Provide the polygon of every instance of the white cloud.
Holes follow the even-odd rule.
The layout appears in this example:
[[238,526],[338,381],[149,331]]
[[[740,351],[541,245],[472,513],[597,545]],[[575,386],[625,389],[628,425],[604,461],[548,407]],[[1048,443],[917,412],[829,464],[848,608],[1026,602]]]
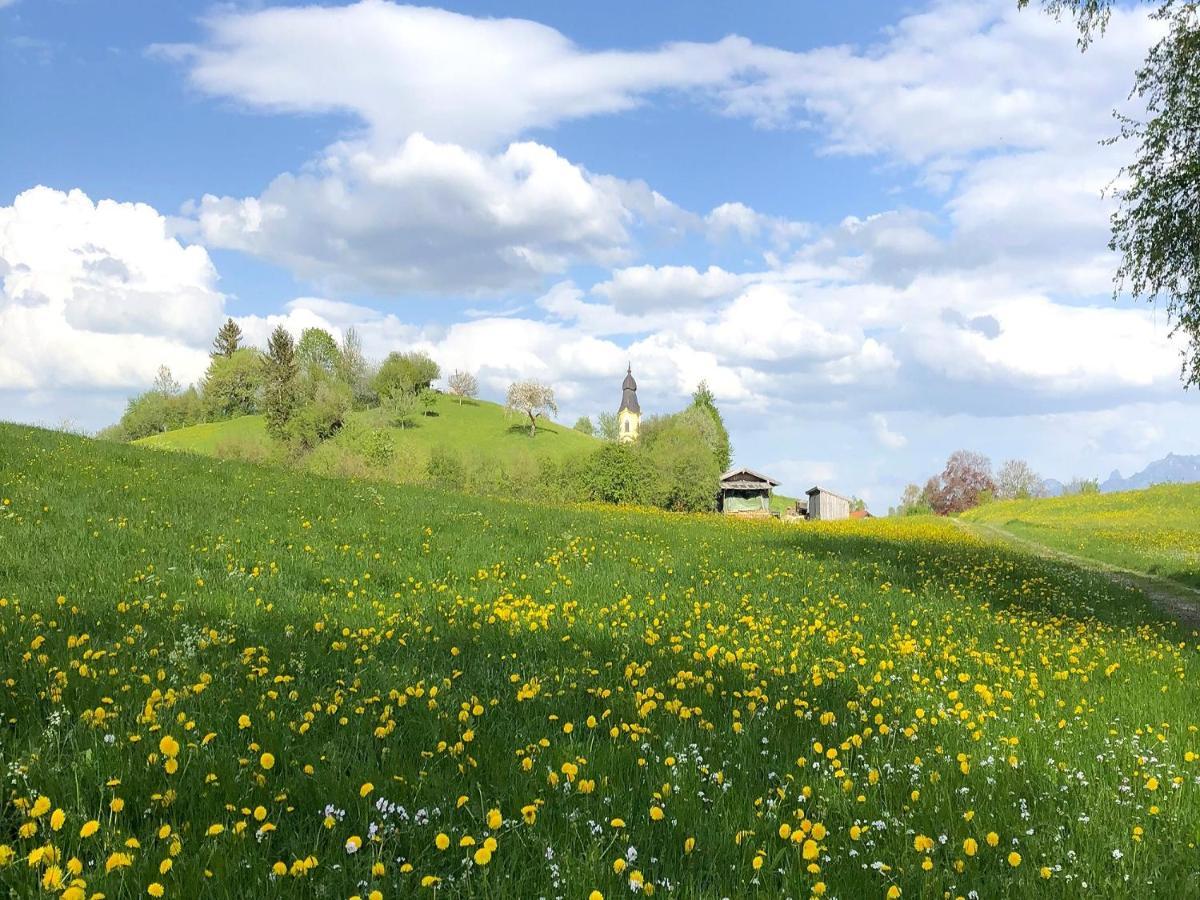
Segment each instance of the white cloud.
[[702,272],[691,266],[659,266],[643,265],[616,270],[609,279],[594,286],[592,292],[607,299],[618,311],[631,312],[668,308],[675,309],[707,305],[731,297],[744,283],[744,278],[712,265]]
[[0,276],[4,277],[0,300],[0,388],[32,390],[70,387],[88,390],[141,387],[152,381],[159,364],[169,364],[183,381],[197,377],[207,362],[206,346],[220,320],[225,297],[215,289],[216,273],[203,247],[184,247],[170,235],[165,218],[148,205],[103,200],[94,203],[82,192],[36,187],[20,193],[9,207],[0,207]]
[[711,44],[674,43],[651,51],[583,50],[553,28],[528,20],[471,17],[433,8],[405,6],[379,0],[364,0],[346,7],[316,6],[223,11],[206,19],[209,34],[203,43],[159,48],[187,65],[190,82],[204,93],[235,98],[252,107],[277,112],[337,111],[354,113],[382,140],[398,141],[417,131],[437,140],[486,147],[536,128],[592,115],[624,111],[638,105],[647,94],[664,89],[687,89],[725,83],[753,63],[753,44],[736,36]]
[[284,265],[297,274],[331,288],[364,288],[384,292],[412,291],[476,294],[537,284],[541,278],[578,263],[615,264],[629,258],[631,231],[639,222],[674,216],[674,207],[642,185],[591,174],[540,143],[515,143],[498,155],[482,154],[412,135],[393,153],[378,153],[359,143],[332,146],[317,164],[299,174],[282,174],[257,198],[206,197],[185,210],[202,240],[211,246],[243,250]]
[[893,450],[905,447],[909,441],[906,436],[890,428],[886,417],[882,414],[876,413],[871,416],[871,421],[875,437],[883,446]]

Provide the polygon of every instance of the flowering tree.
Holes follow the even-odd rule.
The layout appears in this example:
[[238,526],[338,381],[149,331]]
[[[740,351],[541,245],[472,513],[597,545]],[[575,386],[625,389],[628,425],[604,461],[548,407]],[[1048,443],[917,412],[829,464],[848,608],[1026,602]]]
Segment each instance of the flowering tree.
[[529,419],[531,436],[536,436],[537,418],[558,412],[552,388],[535,380],[514,382],[508,388],[506,405],[509,410],[525,414]]

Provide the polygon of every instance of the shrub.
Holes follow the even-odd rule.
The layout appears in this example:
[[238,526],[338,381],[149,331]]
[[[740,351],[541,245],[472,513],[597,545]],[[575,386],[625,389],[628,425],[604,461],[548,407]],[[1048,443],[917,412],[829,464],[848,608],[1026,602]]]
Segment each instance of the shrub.
[[323,379],[316,386],[311,399],[294,410],[284,429],[286,439],[298,449],[309,450],[333,436],[342,426],[352,407],[352,394],[350,388],[342,382],[331,379]]
[[430,484],[455,490],[462,490],[465,480],[465,470],[462,460],[455,452],[448,448],[436,445],[431,451],[426,467],[427,480]]
[[601,447],[588,457],[581,474],[581,487],[583,499],[618,504],[630,504],[651,505],[657,502],[661,494],[658,473],[645,453],[633,444],[609,443]]

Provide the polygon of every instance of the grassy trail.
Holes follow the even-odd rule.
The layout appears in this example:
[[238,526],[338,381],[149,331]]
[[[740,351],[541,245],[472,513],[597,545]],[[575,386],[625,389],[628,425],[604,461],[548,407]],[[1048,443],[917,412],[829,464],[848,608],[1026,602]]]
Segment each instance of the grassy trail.
[[961,527],[981,537],[999,540],[1045,558],[1069,563],[1075,566],[1101,573],[1120,585],[1133,588],[1141,592],[1164,612],[1185,627],[1200,628],[1200,590],[1167,578],[1067,552],[1014,533],[990,523],[953,521]]

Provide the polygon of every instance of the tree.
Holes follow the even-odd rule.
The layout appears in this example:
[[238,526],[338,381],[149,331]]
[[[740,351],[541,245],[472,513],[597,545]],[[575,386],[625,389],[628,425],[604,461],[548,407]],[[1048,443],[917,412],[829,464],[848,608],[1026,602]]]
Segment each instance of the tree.
[[213,348],[210,355],[214,357],[231,357],[240,347],[242,332],[240,328],[232,318],[227,318],[226,322],[220,327],[213,341]]
[[591,436],[595,435],[595,429],[590,418],[585,415],[578,418],[573,427],[578,432]]
[[990,462],[986,456],[975,452],[959,450],[951,454],[941,475],[930,479],[925,492],[932,509],[941,516],[961,512],[979,504],[981,496],[987,492],[995,493],[996,487],[991,474]]
[[440,377],[440,370],[436,362],[423,352],[410,352],[406,353],[392,352],[385,359],[375,376],[374,383],[375,390],[381,397],[401,391],[414,393],[431,387],[433,381]]
[[458,398],[459,406],[464,398],[475,398],[478,393],[478,382],[476,376],[468,372],[455,371],[448,379],[448,386],[451,393]]
[[1086,479],[1076,476],[1064,487],[1063,495],[1091,495],[1100,493],[1099,480],[1094,478],[1090,479]]
[[226,356],[217,354],[213,356],[201,384],[201,397],[205,419],[210,421],[226,419],[258,412],[261,407],[264,373],[263,358],[260,352],[251,348],[241,348]]
[[1010,459],[1003,463],[996,477],[996,496],[1000,499],[1028,499],[1045,495],[1043,480],[1024,460]]
[[423,416],[428,416],[432,414],[436,405],[437,399],[437,392],[429,388],[422,388],[417,391],[416,396],[418,403],[421,407]]
[[384,411],[390,424],[395,424],[403,429],[409,425],[411,420],[416,414],[420,405],[417,395],[413,392],[401,390],[381,396],[381,407]]
[[706,413],[712,421],[715,427],[711,441],[714,454],[721,472],[725,472],[730,468],[732,459],[732,445],[728,431],[724,423],[723,418],[715,403],[715,397],[709,388],[705,380],[701,380],[692,396],[692,406]]
[[296,345],[295,355],[302,372],[311,367],[331,375],[339,373],[341,352],[335,339],[324,329],[312,327],[303,330],[300,339]]
[[268,351],[264,361],[264,408],[267,430],[276,438],[282,440],[288,437],[287,425],[297,407],[298,395],[296,382],[298,369],[293,340],[289,332],[281,325],[274,329],[268,343]]
[[709,415],[701,408],[691,407],[680,413],[665,417],[656,417],[640,435],[642,447],[658,474],[660,495],[656,501],[665,508],[678,511],[709,511],[715,508],[717,485],[722,471],[713,448],[716,427]]
[[557,406],[552,388],[535,380],[514,382],[508,388],[506,405],[509,410],[525,414],[529,419],[531,436],[536,436],[537,419],[552,413],[557,414]]
[[355,405],[361,408],[374,405],[378,402],[378,396],[371,384],[372,378],[369,364],[362,349],[361,340],[355,328],[349,327],[344,332],[337,359],[337,376],[350,387]]
[[910,483],[905,488],[898,507],[894,510],[896,515],[903,516],[932,514],[933,510],[927,498],[922,490],[918,485]]
[[165,365],[161,365],[158,369],[152,390],[159,392],[166,396],[173,396],[179,394],[181,387],[179,383],[173,376],[170,369]]
[[[1122,142],[1133,145],[1133,161],[1124,167],[1113,193],[1119,205],[1111,220],[1110,247],[1120,258],[1114,278],[1114,297],[1127,287],[1132,297],[1155,303],[1164,300],[1172,334],[1185,337],[1180,375],[1185,387],[1200,386],[1200,241],[1195,236],[1200,233],[1200,5],[1192,0],[1160,0],[1152,17],[1166,24],[1166,33],[1150,49],[1135,75],[1131,94],[1145,106],[1141,118],[1117,114],[1119,132],[1109,143]],[[1105,32],[1115,0],[1041,0],[1041,6],[1054,15],[1074,18],[1080,33],[1080,46],[1085,50],[1095,36]],[[1022,8],[1031,0],[1017,0]]]
[[601,412],[597,417],[597,425],[596,432],[599,437],[605,441],[616,442],[619,437],[619,429],[616,415],[611,412]]
[[657,473],[647,454],[638,445],[614,442],[603,445],[587,458],[580,479],[584,499],[607,503],[649,505],[657,502],[660,496]]

